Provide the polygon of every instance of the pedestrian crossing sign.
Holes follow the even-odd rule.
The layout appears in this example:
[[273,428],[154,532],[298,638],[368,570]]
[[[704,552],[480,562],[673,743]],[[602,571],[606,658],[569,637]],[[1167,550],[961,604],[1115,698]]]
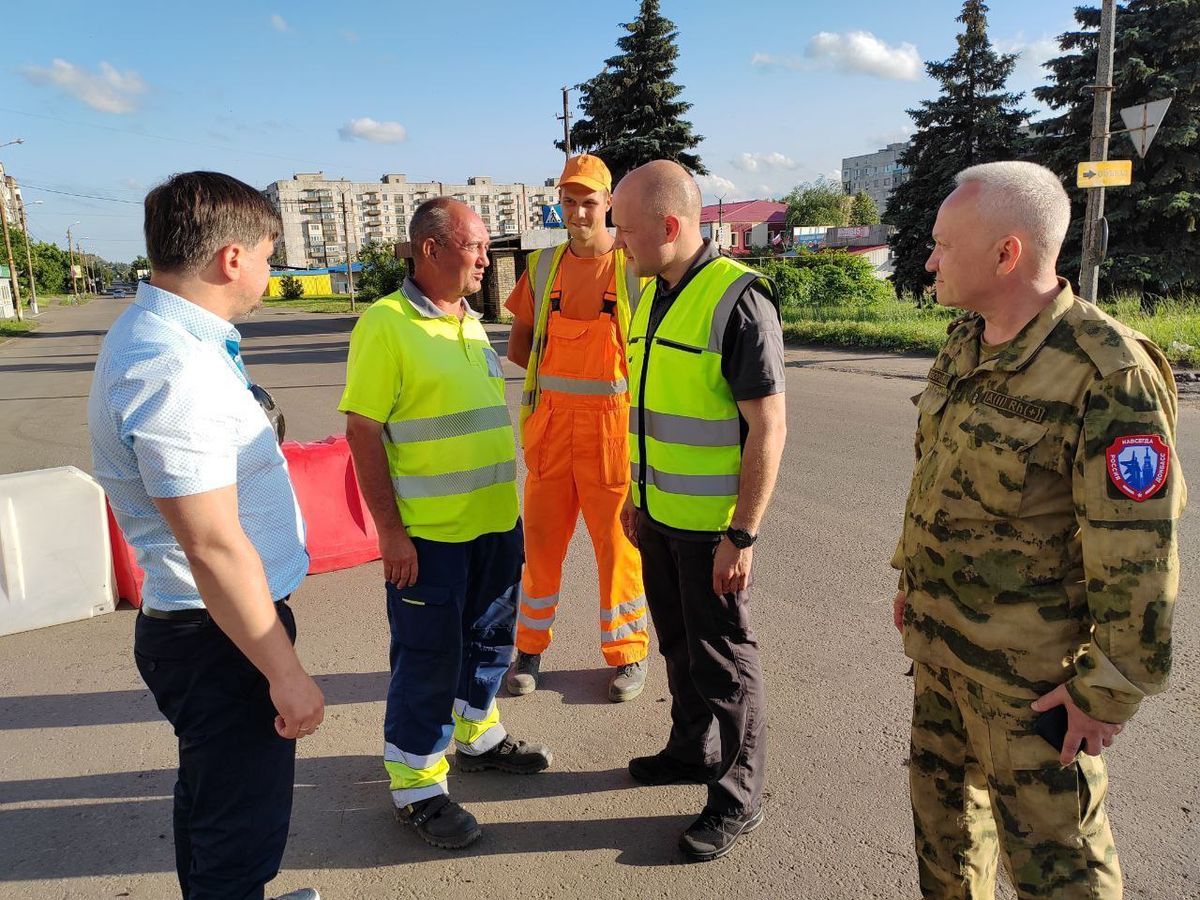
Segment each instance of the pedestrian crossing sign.
[[542,205],[542,225],[546,228],[561,228],[565,227],[563,222],[561,204]]

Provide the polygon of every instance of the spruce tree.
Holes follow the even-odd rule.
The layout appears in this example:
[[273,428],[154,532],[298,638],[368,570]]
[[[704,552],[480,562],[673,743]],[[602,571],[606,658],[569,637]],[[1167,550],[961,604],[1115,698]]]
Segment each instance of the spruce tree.
[[[693,105],[678,99],[684,87],[670,81],[676,70],[678,32],[672,22],[660,14],[658,0],[641,0],[640,11],[633,23],[621,23],[626,33],[616,42],[622,52],[606,60],[604,71],[578,86],[583,117],[576,122],[571,132],[573,152],[591,152],[603,158],[613,175],[614,183],[634,168],[655,159],[673,159],[695,174],[707,174],[699,156],[691,152],[704,138],[693,133],[691,123],[682,117]],[[561,140],[555,145],[563,149]]]
[[[1118,9],[1116,20],[1111,131],[1125,128],[1118,110],[1167,97],[1174,97],[1145,159],[1138,157],[1127,135],[1115,135],[1110,139],[1109,158],[1133,160],[1133,184],[1105,191],[1105,216],[1109,224],[1108,256],[1101,266],[1101,295],[1120,290],[1142,291],[1153,295],[1200,290],[1200,55],[1200,0],[1132,0]],[[1059,114],[1036,125],[1035,158],[1063,176],[1073,203],[1072,225],[1060,262],[1060,272],[1077,284],[1086,191],[1075,187],[1076,164],[1089,159],[1093,100],[1089,86],[1095,83],[1100,12],[1097,7],[1079,7],[1074,15],[1081,29],[1060,35],[1059,45],[1063,55],[1049,62],[1050,83],[1033,91],[1036,97]]]
[[852,226],[867,226],[880,223],[880,217],[877,206],[873,198],[864,191],[860,191],[853,198],[850,209],[848,224]]
[[918,128],[899,161],[908,171],[908,179],[893,190],[884,219],[898,229],[891,240],[896,256],[894,283],[899,292],[921,294],[933,278],[924,270],[932,228],[939,206],[954,187],[954,174],[970,165],[1020,157],[1023,138],[1019,128],[1029,114],[1017,106],[1023,95],[1006,92],[1005,85],[1016,63],[1016,55],[996,53],[987,35],[987,5],[981,0],[965,0],[958,21],[964,25],[955,54],[943,62],[926,62],[926,72],[942,85],[939,97],[921,102],[919,109],[907,110]]

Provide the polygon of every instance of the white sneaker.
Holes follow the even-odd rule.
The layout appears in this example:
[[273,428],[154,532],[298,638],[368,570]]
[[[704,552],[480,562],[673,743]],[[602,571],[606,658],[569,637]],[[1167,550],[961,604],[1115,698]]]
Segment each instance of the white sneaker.
[[311,888],[301,888],[279,896],[274,900],[320,900],[319,892],[315,889]]

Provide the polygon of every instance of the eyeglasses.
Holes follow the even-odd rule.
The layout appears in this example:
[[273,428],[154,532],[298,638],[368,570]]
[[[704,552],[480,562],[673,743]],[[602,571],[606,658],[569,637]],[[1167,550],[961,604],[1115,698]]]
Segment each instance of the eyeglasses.
[[[452,242],[453,245],[463,250],[472,255],[487,254],[490,252],[490,243],[483,241],[477,241],[468,243]],[[449,244],[439,239],[435,238],[436,242],[444,246],[449,246]]]
[[279,444],[284,441],[286,426],[284,415],[271,394],[264,388],[257,384],[251,382],[249,389],[253,397],[263,410],[277,437]]

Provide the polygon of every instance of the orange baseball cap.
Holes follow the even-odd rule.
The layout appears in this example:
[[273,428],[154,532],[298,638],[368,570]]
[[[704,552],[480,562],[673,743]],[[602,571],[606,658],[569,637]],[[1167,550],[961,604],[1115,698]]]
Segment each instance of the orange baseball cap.
[[568,184],[576,184],[587,188],[592,191],[604,190],[610,192],[612,184],[612,178],[608,168],[599,157],[588,154],[583,154],[568,159],[558,182],[560,188]]

